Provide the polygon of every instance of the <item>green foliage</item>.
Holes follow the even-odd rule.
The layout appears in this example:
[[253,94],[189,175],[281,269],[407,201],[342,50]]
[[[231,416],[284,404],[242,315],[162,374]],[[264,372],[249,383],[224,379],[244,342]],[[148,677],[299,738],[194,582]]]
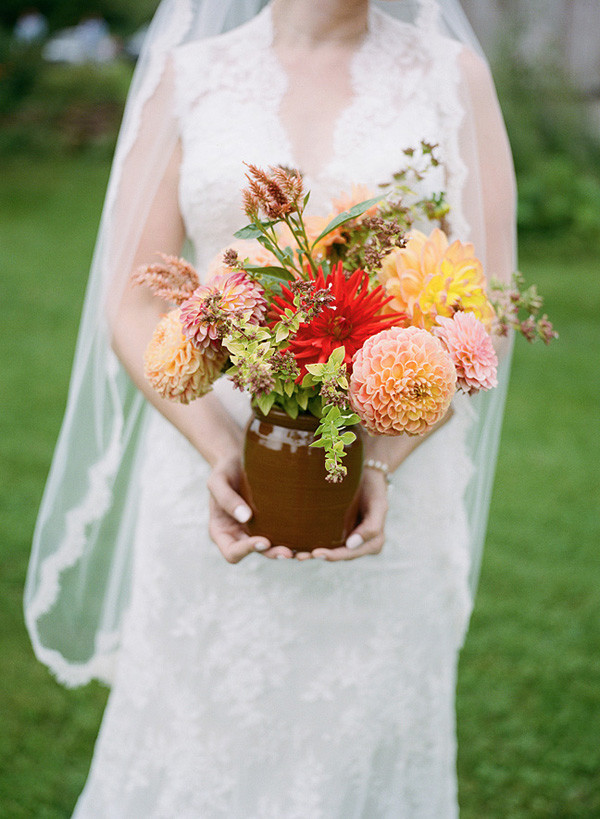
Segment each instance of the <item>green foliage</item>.
[[35,45],[17,47],[6,30],[0,28],[0,116],[8,114],[18,109],[21,102],[34,88],[43,67],[40,47]]
[[494,73],[512,147],[519,188],[519,226],[523,236],[531,234],[570,236],[578,240],[581,246],[592,243],[600,247],[600,141],[585,118],[585,111],[581,95],[573,89],[564,74],[552,61],[551,56],[543,63],[534,66],[515,55],[505,52]]
[[[85,64],[77,66],[40,63],[35,61],[35,70],[25,95],[18,98],[13,94],[8,103],[10,110],[1,110],[3,98],[0,94],[0,155],[20,153],[52,154],[92,149],[109,157],[113,152],[132,70],[131,65],[123,60],[104,65]],[[20,66],[35,58],[35,53],[25,49],[18,57]]]
[[344,347],[337,347],[330,355],[326,362],[307,365],[308,373],[303,380],[303,387],[318,387],[321,401],[320,423],[315,433],[315,440],[311,446],[325,449],[325,466],[328,474],[327,479],[334,483],[343,479],[348,472],[342,461],[346,454],[345,447],[357,439],[355,433],[348,431],[347,427],[360,423],[359,417],[350,410],[347,397],[348,383],[346,366],[344,362],[345,352]]
[[329,234],[337,228],[344,224],[357,218],[362,215],[374,205],[379,204],[383,198],[384,194],[368,199],[353,206],[350,209],[339,214],[328,223],[321,233],[312,243],[311,249],[314,249],[317,244]]
[[120,0],[86,0],[38,0],[33,4],[27,0],[3,0],[0,9],[0,24],[8,27],[13,25],[20,15],[33,5],[41,12],[46,15],[53,29],[74,25],[84,17],[93,14],[103,16],[120,35],[130,33],[152,16],[158,4],[158,0],[129,0],[125,3]]

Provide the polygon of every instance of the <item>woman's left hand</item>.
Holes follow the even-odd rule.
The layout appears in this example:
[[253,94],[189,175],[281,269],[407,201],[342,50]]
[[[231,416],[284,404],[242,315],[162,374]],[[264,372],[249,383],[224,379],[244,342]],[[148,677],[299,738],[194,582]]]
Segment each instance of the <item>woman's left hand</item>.
[[[316,549],[311,553],[312,557],[329,561],[352,560],[362,556],[379,554],[383,548],[385,536],[384,531],[386,515],[388,507],[387,496],[387,485],[385,477],[381,471],[369,468],[364,470],[360,491],[359,522],[346,541],[346,546],[333,549],[320,548]],[[296,556],[303,560],[305,553]]]

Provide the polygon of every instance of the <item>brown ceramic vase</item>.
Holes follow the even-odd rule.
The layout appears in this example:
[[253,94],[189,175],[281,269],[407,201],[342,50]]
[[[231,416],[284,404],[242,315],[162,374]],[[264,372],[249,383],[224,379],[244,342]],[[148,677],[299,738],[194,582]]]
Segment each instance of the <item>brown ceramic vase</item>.
[[244,449],[244,470],[241,489],[242,494],[253,510],[253,516],[248,525],[249,534],[266,536],[274,546],[283,545],[295,551],[311,551],[316,548],[335,548],[344,545],[346,538],[355,525],[358,511],[358,492],[362,471],[363,450],[360,435],[346,450],[344,461],[348,473],[341,483],[331,483],[326,480],[323,448],[310,448],[319,420],[307,413],[293,419],[280,409],[273,408],[266,417],[258,410],[252,417],[246,429]]

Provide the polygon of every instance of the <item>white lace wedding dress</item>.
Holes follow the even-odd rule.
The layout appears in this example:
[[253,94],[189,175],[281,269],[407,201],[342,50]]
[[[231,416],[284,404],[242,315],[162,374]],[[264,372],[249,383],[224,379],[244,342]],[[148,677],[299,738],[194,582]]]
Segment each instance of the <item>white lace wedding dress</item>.
[[[454,418],[419,447],[393,476],[385,548],[381,555],[343,563],[276,561],[255,554],[234,566],[227,564],[207,535],[207,466],[181,435],[154,411],[149,414],[135,550],[134,587],[115,681],[97,743],[88,782],[75,810],[76,819],[308,819],[449,818],[457,815],[455,763],[454,693],[457,654],[469,615],[467,523],[462,497],[472,470],[464,444],[471,417],[468,398],[456,401]],[[287,79],[271,47],[271,21],[269,7],[252,22],[216,39],[179,47],[174,56],[183,156],[180,191],[181,207],[200,271],[244,222],[239,193],[243,183],[244,163],[296,165],[292,148],[278,114]],[[434,58],[412,29],[371,10],[369,35],[352,61],[353,99],[337,121],[332,150],[319,171],[306,179],[314,212],[326,212],[330,198],[360,182],[375,187],[405,163],[402,149],[425,139],[440,143],[443,156],[457,156],[457,46],[445,40]],[[457,158],[446,180],[430,180],[432,187],[445,185],[454,199],[454,229],[466,234],[459,195],[462,170]],[[217,390],[227,407],[242,420],[248,404],[224,383]]]

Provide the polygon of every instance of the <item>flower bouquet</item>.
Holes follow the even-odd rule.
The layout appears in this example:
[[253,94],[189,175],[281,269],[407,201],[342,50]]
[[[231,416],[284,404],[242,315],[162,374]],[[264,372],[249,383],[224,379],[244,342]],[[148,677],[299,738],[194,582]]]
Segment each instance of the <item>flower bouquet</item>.
[[[548,342],[555,334],[546,317],[536,318],[542,304],[534,290],[495,287],[496,305],[488,294],[482,266],[471,244],[450,243],[444,230],[448,209],[443,192],[421,199],[412,190],[427,165],[436,165],[435,147],[422,142],[419,151],[407,151],[407,167],[376,195],[359,186],[335,202],[333,212],[326,217],[305,214],[309,196],[299,172],[275,166],[266,171],[248,164],[247,187],[241,192],[249,224],[235,234],[236,240],[213,261],[204,284],[190,264],[173,256],[137,271],[134,278],[174,305],[158,324],[145,356],[145,376],[161,396],[186,403],[207,393],[216,379],[224,375],[251,395],[256,418],[248,425],[243,490],[254,511],[251,531],[298,550],[340,545],[354,524],[361,467],[361,441],[350,428],[358,423],[369,433],[387,435],[424,434],[446,415],[456,389],[471,393],[495,387],[497,360],[490,333],[516,327],[530,340],[536,332]],[[290,507],[301,506],[299,517],[310,518],[314,525],[310,533],[290,526]],[[273,452],[296,453],[302,438],[305,463],[273,460]],[[437,225],[428,236],[411,228],[416,219],[425,217]],[[311,481],[317,484],[313,496],[306,495]],[[519,309],[526,309],[527,319],[519,319]],[[283,486],[280,501],[272,494]]]

